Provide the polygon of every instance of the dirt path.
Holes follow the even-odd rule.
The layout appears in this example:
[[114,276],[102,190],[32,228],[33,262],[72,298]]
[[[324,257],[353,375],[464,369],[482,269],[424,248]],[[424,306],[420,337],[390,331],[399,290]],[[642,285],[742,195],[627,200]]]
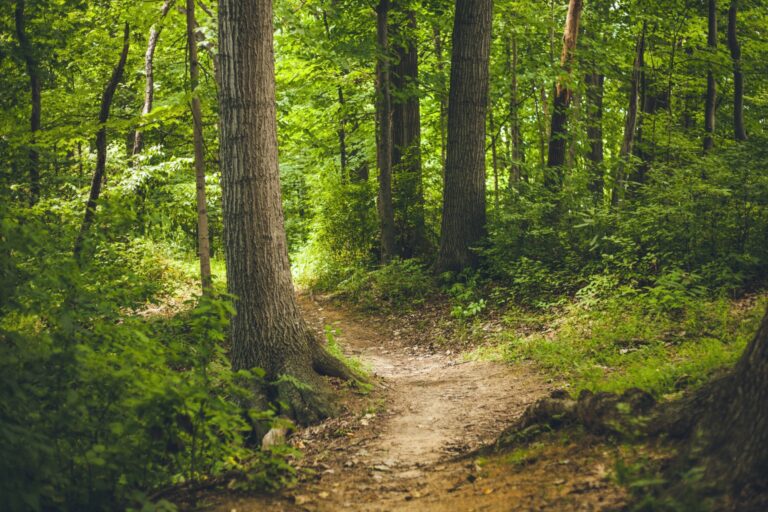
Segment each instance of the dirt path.
[[[597,510],[614,499],[607,500],[601,491],[606,469],[581,447],[571,446],[579,453],[569,454],[566,446],[555,446],[543,459],[554,459],[557,474],[567,474],[555,480],[550,464],[527,460],[524,474],[512,470],[508,461],[491,461],[482,467],[473,459],[459,456],[494,441],[500,432],[522,413],[526,406],[549,391],[539,374],[526,365],[509,366],[484,362],[465,362],[454,354],[426,349],[423,344],[408,346],[391,326],[303,297],[301,303],[307,317],[320,329],[327,324],[337,330],[336,338],[346,353],[363,361],[377,377],[377,387],[362,403],[351,407],[345,416],[299,432],[292,440],[307,453],[304,465],[316,471],[316,475],[281,495],[268,498],[227,498],[213,509],[220,511],[380,511],[403,510],[437,511],[490,510]],[[568,476],[571,455],[579,459]],[[583,491],[599,491],[586,500]],[[576,487],[580,496],[568,497]],[[586,479],[587,487],[581,486],[579,479]],[[552,489],[542,487],[547,481]]]

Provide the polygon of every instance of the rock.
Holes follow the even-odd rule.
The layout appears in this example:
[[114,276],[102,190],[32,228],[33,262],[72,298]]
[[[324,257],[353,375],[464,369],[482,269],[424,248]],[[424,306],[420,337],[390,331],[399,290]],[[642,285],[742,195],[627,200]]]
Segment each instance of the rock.
[[299,506],[304,505],[312,501],[312,499],[310,496],[302,495],[294,495],[293,498],[294,503]]
[[261,444],[261,448],[263,451],[267,450],[272,447],[280,445],[285,444],[287,434],[288,430],[284,428],[272,428],[264,437]]

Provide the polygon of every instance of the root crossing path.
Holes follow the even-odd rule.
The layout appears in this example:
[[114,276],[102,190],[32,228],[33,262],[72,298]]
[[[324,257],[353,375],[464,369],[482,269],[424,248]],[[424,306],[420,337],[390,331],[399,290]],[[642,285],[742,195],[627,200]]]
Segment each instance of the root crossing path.
[[293,440],[307,455],[302,463],[316,474],[276,497],[227,497],[213,509],[226,512],[277,511],[372,511],[557,510],[599,510],[616,500],[606,499],[605,486],[589,484],[581,490],[579,479],[589,478],[598,483],[604,469],[599,465],[585,468],[581,460],[569,472],[567,453],[549,453],[556,460],[533,463],[522,469],[507,462],[479,464],[475,458],[461,456],[490,443],[534,401],[550,391],[543,378],[528,366],[466,361],[449,351],[428,349],[429,343],[408,343],[390,323],[382,323],[303,296],[300,303],[309,320],[319,329],[331,327],[344,352],[362,361],[376,377],[376,390],[350,408],[349,414],[297,433]]

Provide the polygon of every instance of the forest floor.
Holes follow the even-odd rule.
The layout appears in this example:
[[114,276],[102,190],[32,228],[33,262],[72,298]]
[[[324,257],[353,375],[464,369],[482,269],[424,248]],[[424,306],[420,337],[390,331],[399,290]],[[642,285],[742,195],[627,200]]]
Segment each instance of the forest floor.
[[204,496],[196,508],[225,512],[276,511],[390,511],[394,510],[447,511],[543,510],[564,511],[617,510],[628,500],[627,492],[612,478],[612,468],[620,454],[619,448],[577,432],[550,434],[540,443],[481,457],[476,450],[489,445],[535,400],[547,395],[554,387],[528,363],[511,365],[465,360],[458,351],[435,345],[428,330],[404,317],[379,318],[349,311],[317,297],[304,296],[299,300],[308,319],[321,333],[329,325],[335,332],[335,339],[346,354],[359,360],[373,375],[374,388],[368,393],[359,393],[342,384],[343,413],[338,417],[296,432],[289,441],[305,454],[297,463],[301,474],[297,485],[271,496],[258,496],[222,491]]

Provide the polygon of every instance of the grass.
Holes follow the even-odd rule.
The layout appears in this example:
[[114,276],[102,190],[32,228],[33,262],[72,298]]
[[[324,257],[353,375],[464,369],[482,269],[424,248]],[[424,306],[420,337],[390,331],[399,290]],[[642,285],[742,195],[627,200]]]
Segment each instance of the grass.
[[[582,390],[620,392],[632,387],[640,387],[657,396],[667,395],[704,382],[717,370],[733,364],[755,332],[768,298],[762,297],[739,301],[695,299],[671,310],[650,309],[643,295],[616,298],[589,307],[577,300],[564,308],[559,316],[552,316],[551,312],[541,313],[541,322],[530,313],[520,314],[520,322],[511,317],[504,320],[508,327],[489,344],[479,347],[469,354],[468,358],[512,362],[524,360],[533,361],[554,379],[563,381],[575,395]],[[531,325],[539,327],[531,333]]]

